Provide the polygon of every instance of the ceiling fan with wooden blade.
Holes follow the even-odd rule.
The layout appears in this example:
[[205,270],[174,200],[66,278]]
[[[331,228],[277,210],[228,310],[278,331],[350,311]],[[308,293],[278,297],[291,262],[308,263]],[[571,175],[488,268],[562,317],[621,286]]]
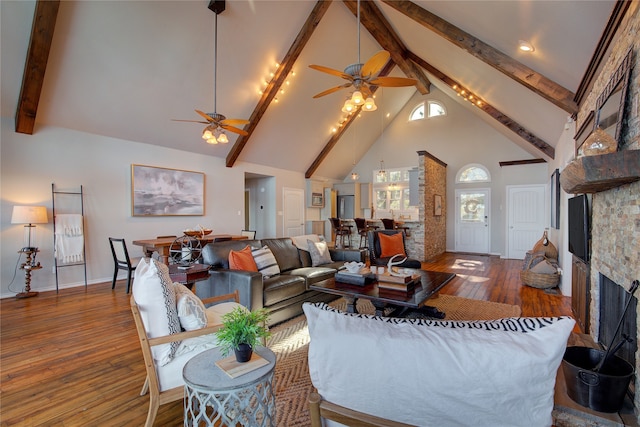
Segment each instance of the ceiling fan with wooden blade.
[[383,87],[395,87],[412,86],[416,84],[416,80],[409,78],[376,76],[390,59],[390,52],[383,50],[378,52],[368,59],[364,64],[360,62],[360,1],[358,0],[357,10],[358,32],[358,62],[348,66],[342,71],[319,65],[309,65],[310,68],[332,75],[340,77],[348,81],[345,84],[328,89],[313,96],[313,98],[318,98],[339,91],[340,89],[353,87],[355,90],[352,95],[345,103],[342,110],[344,112],[352,112],[357,106],[362,105],[364,111],[373,111],[377,109],[372,97],[374,91],[372,87],[382,86]]
[[309,65],[310,68],[333,75],[341,77],[349,81],[348,83],[326,90],[315,95],[313,98],[318,98],[332,93],[344,88],[348,88],[352,86],[358,90],[371,92],[370,86],[395,87],[402,87],[415,85],[416,79],[397,77],[376,77],[376,75],[386,63],[390,56],[389,52],[383,50],[377,53],[373,56],[364,64],[352,64],[348,66],[342,71],[319,65]]
[[218,15],[225,10],[225,0],[212,0],[207,7],[215,13],[214,53],[214,113],[206,113],[195,108],[195,112],[207,121],[189,120],[181,120],[175,119],[172,121],[189,122],[198,123],[207,125],[203,131],[202,138],[211,144],[223,143],[227,143],[228,139],[224,131],[232,132],[243,136],[247,136],[248,132],[233,125],[245,125],[251,123],[247,120],[241,119],[228,119],[223,115],[216,112],[216,93],[217,71],[217,19]]
[[213,133],[214,129],[221,128],[237,134],[245,136],[249,133],[232,125],[245,125],[251,123],[247,120],[241,119],[227,119],[224,115],[216,113],[205,113],[197,109],[195,111],[207,121],[197,120],[187,120],[173,119],[173,121],[199,123],[208,125],[204,132],[208,129]]

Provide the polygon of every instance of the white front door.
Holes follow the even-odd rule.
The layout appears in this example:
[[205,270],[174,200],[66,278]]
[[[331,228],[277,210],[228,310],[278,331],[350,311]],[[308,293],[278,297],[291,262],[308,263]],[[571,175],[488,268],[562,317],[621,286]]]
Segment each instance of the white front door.
[[471,190],[456,190],[455,248],[456,252],[489,253],[489,238],[490,234],[489,219],[491,199],[490,196],[490,189],[473,189]]
[[507,235],[508,243],[507,257],[511,259],[524,259],[526,252],[531,249],[536,242],[542,235],[546,225],[545,213],[549,211],[545,208],[545,201],[546,185],[533,185],[531,186],[507,186]]
[[291,237],[305,234],[304,233],[304,192],[302,189],[288,188],[283,188],[283,229],[284,237]]

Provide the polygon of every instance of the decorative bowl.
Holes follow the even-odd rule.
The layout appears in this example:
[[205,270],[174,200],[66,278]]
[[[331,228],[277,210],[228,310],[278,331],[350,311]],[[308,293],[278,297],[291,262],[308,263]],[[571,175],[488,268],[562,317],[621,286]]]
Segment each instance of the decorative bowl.
[[348,262],[344,264],[348,272],[353,273],[357,273],[366,265],[362,262],[358,262],[352,261],[354,262]]
[[212,233],[212,229],[192,230],[188,229],[190,230],[184,230],[183,233],[188,236],[191,237],[199,237],[211,234]]

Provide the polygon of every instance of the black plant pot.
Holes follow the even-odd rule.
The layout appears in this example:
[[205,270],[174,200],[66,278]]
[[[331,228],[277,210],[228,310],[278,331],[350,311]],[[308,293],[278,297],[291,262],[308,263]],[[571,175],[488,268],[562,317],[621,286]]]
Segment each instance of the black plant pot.
[[237,362],[242,363],[247,362],[251,359],[253,351],[251,346],[248,344],[240,344],[239,343],[238,348],[234,349],[235,354]]

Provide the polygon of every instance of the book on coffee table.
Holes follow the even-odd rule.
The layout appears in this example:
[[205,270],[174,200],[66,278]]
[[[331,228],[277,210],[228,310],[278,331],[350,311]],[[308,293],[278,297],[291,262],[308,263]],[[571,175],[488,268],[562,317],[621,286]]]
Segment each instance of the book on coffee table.
[[383,274],[378,274],[378,288],[384,290],[391,290],[403,292],[409,292],[413,291],[416,286],[420,281],[420,274],[416,274],[403,276],[393,276],[388,274],[388,271]]
[[414,282],[420,279],[420,274],[416,273],[412,275],[410,274],[398,276],[391,275],[387,270],[385,273],[376,275],[379,282],[385,282],[403,284]]
[[407,283],[398,283],[386,282],[378,281],[378,290],[386,290],[403,292],[408,293],[414,290],[416,286],[416,282],[412,281]]

